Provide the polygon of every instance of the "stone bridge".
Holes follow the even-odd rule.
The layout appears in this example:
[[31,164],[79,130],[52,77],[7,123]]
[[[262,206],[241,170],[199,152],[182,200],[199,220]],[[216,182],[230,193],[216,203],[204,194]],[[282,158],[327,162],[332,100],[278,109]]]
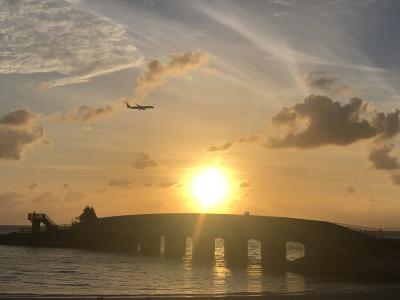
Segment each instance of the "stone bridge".
[[79,242],[83,247],[107,251],[116,251],[149,256],[160,255],[161,243],[161,237],[165,238],[165,256],[170,257],[181,257],[185,255],[187,238],[192,238],[193,244],[193,260],[206,261],[213,258],[215,247],[215,238],[222,238],[224,242],[224,256],[229,264],[246,264],[248,255],[248,240],[253,239],[261,242],[261,262],[263,267],[272,270],[281,270],[288,266],[286,259],[286,242],[298,242],[303,244],[305,249],[305,257],[296,264],[301,264],[301,268],[335,268],[339,265],[347,267],[354,267],[365,257],[375,255],[385,248],[380,239],[328,222],[279,217],[232,215],[206,214],[148,214],[100,218],[94,221],[81,224],[76,229],[79,233]]

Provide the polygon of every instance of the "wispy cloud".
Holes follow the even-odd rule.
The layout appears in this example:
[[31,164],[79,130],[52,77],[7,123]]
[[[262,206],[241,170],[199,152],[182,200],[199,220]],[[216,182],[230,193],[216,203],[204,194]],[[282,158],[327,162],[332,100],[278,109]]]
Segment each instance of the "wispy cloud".
[[114,187],[118,187],[125,188],[129,187],[133,184],[132,183],[129,179],[113,179],[109,181],[109,185]]
[[158,163],[152,159],[150,157],[147,153],[143,152],[140,152],[136,158],[132,163],[132,167],[140,170],[144,170],[148,168],[157,167],[158,165]]
[[146,65],[145,71],[138,77],[134,92],[133,102],[142,102],[154,89],[163,85],[170,78],[184,75],[190,71],[203,67],[210,59],[210,54],[202,51],[196,51],[192,52],[176,53],[171,55],[170,60],[165,63],[158,59],[151,60]]
[[45,83],[44,87],[48,88],[70,84],[86,82],[97,76],[137,66],[143,62],[142,58],[135,46],[130,41],[125,27],[112,21],[105,17],[79,8],[79,5],[73,5],[69,2],[64,0],[56,1],[36,0],[38,1],[0,1],[0,43],[2,47],[2,55],[0,59],[0,74],[9,74],[58,73],[58,78]]

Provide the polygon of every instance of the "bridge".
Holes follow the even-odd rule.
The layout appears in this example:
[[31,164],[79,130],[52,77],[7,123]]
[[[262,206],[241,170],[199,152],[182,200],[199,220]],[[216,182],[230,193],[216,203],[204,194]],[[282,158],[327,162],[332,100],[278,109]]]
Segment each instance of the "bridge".
[[[210,261],[214,256],[216,238],[224,239],[224,256],[229,265],[245,265],[248,258],[248,240],[253,239],[259,241],[261,245],[261,263],[264,268],[270,270],[284,270],[289,268],[326,271],[333,270],[339,267],[349,269],[359,266],[363,260],[382,255],[392,246],[393,242],[378,238],[329,222],[279,217],[235,215],[207,214],[149,214],[100,218],[91,222],[84,222],[78,226],[84,247],[106,251],[113,251],[129,253],[136,255],[153,256],[161,255],[161,237],[165,242],[165,257],[183,257],[186,253],[187,238],[192,238],[192,255],[194,261]],[[305,256],[296,262],[290,263],[286,260],[286,242],[297,242],[304,245]]]
[[[192,261],[206,263],[213,260],[215,249],[215,238],[224,239],[224,258],[229,266],[245,266],[248,260],[248,241],[251,239],[259,241],[261,248],[261,264],[264,270],[280,272],[289,269],[305,273],[330,273],[341,274],[377,272],[387,272],[391,270],[395,275],[400,273],[400,240],[380,238],[351,228],[328,222],[281,217],[242,215],[204,214],[156,214],[117,216],[100,218],[65,227],[57,225],[44,213],[35,213],[27,215],[32,223],[32,232],[0,236],[0,244],[48,247],[68,247],[145,256],[158,256],[162,254],[169,258],[180,258],[186,255],[188,240],[192,239]],[[298,242],[304,245],[304,257],[293,261],[286,261],[286,242]],[[48,229],[42,231],[41,223]]]

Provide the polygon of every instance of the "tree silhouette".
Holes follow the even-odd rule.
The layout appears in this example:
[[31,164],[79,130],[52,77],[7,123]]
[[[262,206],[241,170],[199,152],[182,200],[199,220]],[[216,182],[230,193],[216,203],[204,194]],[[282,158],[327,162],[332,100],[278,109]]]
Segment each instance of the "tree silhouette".
[[83,222],[97,219],[97,216],[95,211],[93,207],[86,206],[83,210],[83,212],[76,218],[78,222]]

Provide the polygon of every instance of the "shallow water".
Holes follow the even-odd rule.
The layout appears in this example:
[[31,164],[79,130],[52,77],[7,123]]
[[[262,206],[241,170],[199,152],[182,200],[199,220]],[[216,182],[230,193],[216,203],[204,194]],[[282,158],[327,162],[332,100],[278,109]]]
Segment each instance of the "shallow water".
[[[208,265],[200,265],[192,264],[191,255],[191,243],[188,241],[187,254],[183,259],[172,260],[161,257],[152,258],[115,254],[99,253],[80,250],[56,248],[37,248],[6,246],[0,246],[0,294],[73,295],[173,295],[252,293],[257,294],[267,292],[282,294],[300,293],[310,291],[322,291],[353,290],[379,287],[379,285],[371,284],[327,282],[307,279],[299,274],[289,273],[278,276],[263,274],[260,264],[260,246],[258,242],[250,240],[249,245],[249,257],[248,266],[243,269],[231,269],[227,267],[223,257],[223,240],[216,239],[215,260]],[[302,254],[302,249],[298,244],[288,245],[288,258],[293,258]]]

